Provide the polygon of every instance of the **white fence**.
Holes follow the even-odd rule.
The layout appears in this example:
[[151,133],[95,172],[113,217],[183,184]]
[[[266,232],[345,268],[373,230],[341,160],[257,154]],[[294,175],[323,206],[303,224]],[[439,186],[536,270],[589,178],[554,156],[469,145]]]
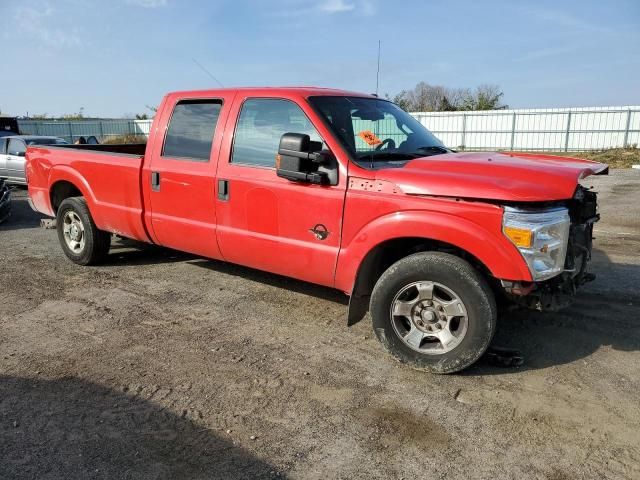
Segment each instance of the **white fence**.
[[455,112],[420,112],[411,113],[449,147],[467,150],[518,150],[541,151],[578,151],[599,150],[640,144],[640,106],[624,106],[619,107],[562,108],[554,109],[531,109]]
[[[640,144],[640,106],[564,108],[552,109],[528,109],[460,112],[416,112],[411,114],[451,148],[469,150],[518,150],[541,151],[576,151],[599,150]],[[75,141],[81,136],[87,137],[93,135],[102,140],[121,135],[148,135],[152,120],[90,120],[84,121],[18,120],[22,132],[37,135],[52,135]],[[394,124],[389,131],[397,130]]]

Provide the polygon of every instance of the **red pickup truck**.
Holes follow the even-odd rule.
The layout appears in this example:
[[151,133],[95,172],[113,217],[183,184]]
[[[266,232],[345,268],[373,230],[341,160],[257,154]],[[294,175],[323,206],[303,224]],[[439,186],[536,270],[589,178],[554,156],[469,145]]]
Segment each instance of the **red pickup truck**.
[[581,177],[606,172],[606,165],[584,160],[543,155],[456,152],[446,147],[419,122],[391,102],[370,95],[320,88],[252,88],[179,92],[166,95],[158,110],[146,145],[86,145],[29,147],[26,171],[31,204],[35,210],[57,218],[57,232],[64,253],[80,265],[96,264],[107,255],[112,234],[235,263],[339,289],[350,296],[348,320],[351,325],[370,311],[376,336],[394,357],[419,369],[440,373],[460,371],[473,363],[486,351],[496,327],[497,307],[505,299],[538,309],[557,308],[575,293],[576,288],[593,277],[586,269],[591,253],[593,224],[598,218],[595,193],[578,185]]

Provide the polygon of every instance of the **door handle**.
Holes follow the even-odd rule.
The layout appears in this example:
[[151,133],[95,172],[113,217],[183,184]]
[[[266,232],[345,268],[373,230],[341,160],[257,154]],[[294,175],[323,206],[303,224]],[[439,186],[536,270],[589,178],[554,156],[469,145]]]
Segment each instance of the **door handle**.
[[151,172],[151,186],[153,191],[159,191],[160,189],[160,172],[159,172],[153,171],[155,172]]
[[218,193],[217,195],[219,200],[224,201],[228,201],[229,199],[229,184],[228,180],[218,180]]

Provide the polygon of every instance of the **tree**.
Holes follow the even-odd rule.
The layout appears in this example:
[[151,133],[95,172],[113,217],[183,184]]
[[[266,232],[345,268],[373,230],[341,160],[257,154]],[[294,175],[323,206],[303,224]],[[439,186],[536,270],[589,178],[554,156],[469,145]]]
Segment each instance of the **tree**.
[[499,86],[495,85],[484,84],[477,87],[474,93],[465,100],[463,110],[496,110],[507,109],[508,105],[500,103],[504,94],[501,90]]
[[431,85],[421,81],[412,90],[404,90],[393,97],[393,101],[402,108],[408,111],[446,111],[503,109],[508,107],[500,103],[503,93],[497,85],[481,85],[472,91],[466,88],[452,88],[439,85]]
[[135,116],[136,120],[147,120],[149,118],[147,114],[145,113],[141,113],[143,114],[136,114]]

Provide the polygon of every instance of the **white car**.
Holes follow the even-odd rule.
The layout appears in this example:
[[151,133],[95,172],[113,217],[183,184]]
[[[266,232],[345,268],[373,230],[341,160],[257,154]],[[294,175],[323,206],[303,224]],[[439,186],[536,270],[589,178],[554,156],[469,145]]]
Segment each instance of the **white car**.
[[26,185],[25,172],[25,157],[26,147],[32,145],[54,145],[69,144],[63,139],[58,137],[50,136],[13,135],[0,137],[0,178],[4,178],[10,184]]

